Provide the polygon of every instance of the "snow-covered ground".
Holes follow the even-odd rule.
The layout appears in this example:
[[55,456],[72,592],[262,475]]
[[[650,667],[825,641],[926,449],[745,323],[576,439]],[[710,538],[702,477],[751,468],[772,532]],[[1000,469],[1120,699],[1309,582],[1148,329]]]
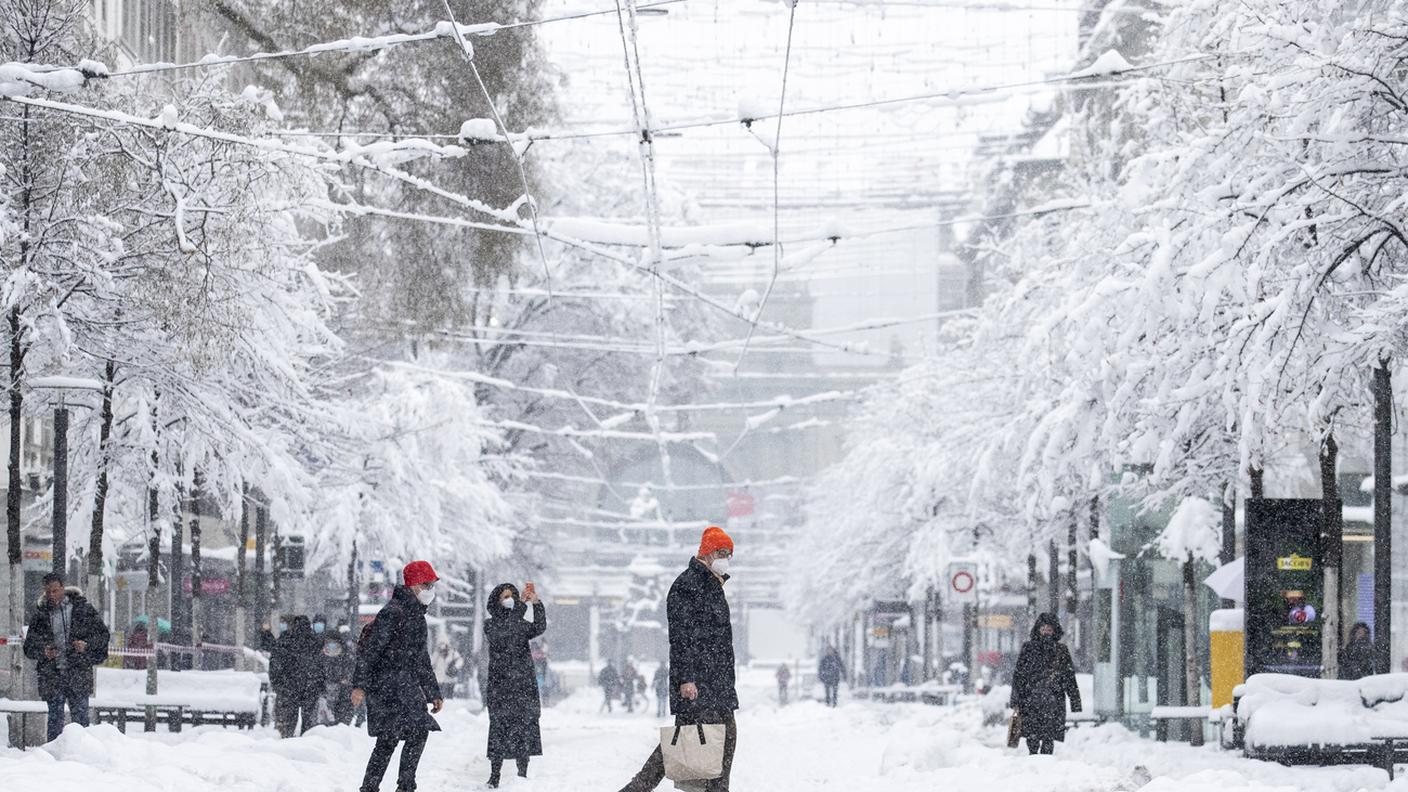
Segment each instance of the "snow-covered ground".
[[[1002,729],[980,727],[981,711],[975,703],[955,708],[847,703],[835,711],[807,701],[780,710],[758,689],[744,695],[755,704],[739,714],[740,740],[732,788],[745,792],[957,792],[999,790],[1003,792],[1234,792],[1350,792],[1385,789],[1408,792],[1408,778],[1389,784],[1385,772],[1367,767],[1289,768],[1247,760],[1209,747],[1197,749],[1142,740],[1115,726],[1076,729],[1054,757],[1033,757],[1002,747]],[[301,738],[280,741],[269,728],[250,733],[204,727],[180,734],[122,735],[112,727],[70,728],[57,742],[36,750],[0,752],[0,789],[57,792],[150,792],[155,789],[188,792],[355,792],[371,742],[364,732],[348,727],[318,728]],[[656,720],[648,715],[600,714],[597,691],[584,690],[543,714],[545,756],[534,761],[530,780],[508,779],[503,789],[527,792],[615,792],[633,775],[652,748]],[[488,720],[453,701],[439,719],[445,731],[432,735],[421,770],[418,787],[425,792],[480,790],[488,773],[483,753]],[[382,789],[394,789],[394,762]]]

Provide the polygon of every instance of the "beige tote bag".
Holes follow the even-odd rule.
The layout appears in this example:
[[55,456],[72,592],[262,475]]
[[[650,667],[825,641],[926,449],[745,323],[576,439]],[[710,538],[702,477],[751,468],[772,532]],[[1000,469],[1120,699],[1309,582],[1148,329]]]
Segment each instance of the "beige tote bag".
[[695,723],[662,727],[660,743],[667,778],[675,782],[689,782],[710,780],[722,777],[726,730],[724,725]]

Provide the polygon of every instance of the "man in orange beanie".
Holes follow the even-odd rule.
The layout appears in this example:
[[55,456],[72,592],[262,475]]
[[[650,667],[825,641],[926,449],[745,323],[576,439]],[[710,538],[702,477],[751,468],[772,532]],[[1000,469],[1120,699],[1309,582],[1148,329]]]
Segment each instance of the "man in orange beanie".
[[[728,571],[734,548],[732,539],[720,528],[711,526],[704,531],[698,552],[670,589],[667,600],[669,647],[670,705],[677,724],[721,724],[725,726],[723,775],[704,784],[705,792],[727,792],[736,742],[735,712],[738,708],[731,617],[723,586],[729,578]],[[621,792],[650,792],[665,778],[663,752],[657,747],[641,770]]]

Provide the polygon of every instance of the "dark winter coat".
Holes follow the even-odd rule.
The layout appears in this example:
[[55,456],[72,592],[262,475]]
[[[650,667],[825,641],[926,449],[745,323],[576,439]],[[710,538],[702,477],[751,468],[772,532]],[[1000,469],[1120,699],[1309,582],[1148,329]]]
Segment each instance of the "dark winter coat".
[[[45,648],[55,644],[55,638],[51,624],[51,616],[56,606],[51,605],[46,597],[42,597],[30,619],[23,646],[25,656],[37,662],[37,674],[40,697],[46,699],[61,691],[76,697],[89,697],[94,690],[95,680],[94,667],[107,661],[110,633],[95,608],[83,597],[77,588],[69,588],[66,592],[66,600],[70,605],[67,645],[63,647],[65,664],[62,669],[58,659],[45,658]],[[79,639],[86,643],[86,651],[78,652],[72,644]]]
[[621,681],[620,675],[612,665],[608,664],[603,669],[598,675],[598,683],[608,698],[614,698]]
[[653,678],[653,685],[656,695],[663,698],[668,696],[669,682],[669,672],[667,664],[663,663],[658,666]]
[[1354,636],[1362,630],[1366,635],[1352,638],[1343,648],[1340,655],[1339,678],[1343,680],[1355,680],[1375,674],[1375,651],[1372,640],[1367,636],[1368,625],[1361,622],[1355,625],[1349,633]]
[[[488,654],[488,678],[485,703],[490,717],[487,756],[492,759],[515,759],[542,754],[539,720],[541,709],[540,697],[529,641],[542,635],[547,627],[544,604],[534,602],[532,622],[526,620],[527,607],[511,584],[501,584],[491,592],[487,605],[489,615],[483,626]],[[499,603],[505,591],[511,591],[515,599],[515,608],[505,609]]]
[[322,653],[322,642],[313,631],[306,617],[296,617],[288,631],[279,637],[271,654],[269,669],[269,680],[275,694],[290,700],[315,700],[323,691],[325,678],[324,657]]
[[835,686],[839,684],[844,674],[844,665],[838,653],[831,651],[822,657],[818,665],[818,678],[825,686]]
[[429,655],[425,608],[407,586],[397,586],[392,598],[364,630],[359,641],[352,687],[365,691],[366,697],[368,731],[373,736],[389,736],[401,739],[440,728],[427,709],[427,704],[441,698]]
[[[693,558],[671,587],[667,599],[667,609],[670,655],[670,702],[672,715],[697,715],[729,713],[739,708],[736,688],[734,648],[730,610],[721,581],[700,559]],[[699,694],[696,701],[686,701],[680,694],[680,687],[687,683],[696,684]]]
[[[1054,615],[1041,614],[1033,627],[1030,640],[1024,644],[1017,659],[1012,686],[1012,703],[1020,717],[1022,737],[1030,739],[1045,740],[1064,740],[1066,720],[1066,701],[1069,697],[1072,712],[1081,712],[1081,701],[1069,650],[1059,641],[1063,633]],[[1052,636],[1040,636],[1039,629],[1044,624],[1050,624],[1056,629]]]

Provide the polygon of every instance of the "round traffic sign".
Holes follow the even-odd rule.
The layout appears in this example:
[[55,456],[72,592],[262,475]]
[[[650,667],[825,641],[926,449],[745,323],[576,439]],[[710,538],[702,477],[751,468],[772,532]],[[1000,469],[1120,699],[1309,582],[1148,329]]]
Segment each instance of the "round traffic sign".
[[951,587],[957,593],[962,594],[966,594],[972,591],[976,582],[974,576],[969,572],[965,570],[960,570],[953,575],[951,579]]

